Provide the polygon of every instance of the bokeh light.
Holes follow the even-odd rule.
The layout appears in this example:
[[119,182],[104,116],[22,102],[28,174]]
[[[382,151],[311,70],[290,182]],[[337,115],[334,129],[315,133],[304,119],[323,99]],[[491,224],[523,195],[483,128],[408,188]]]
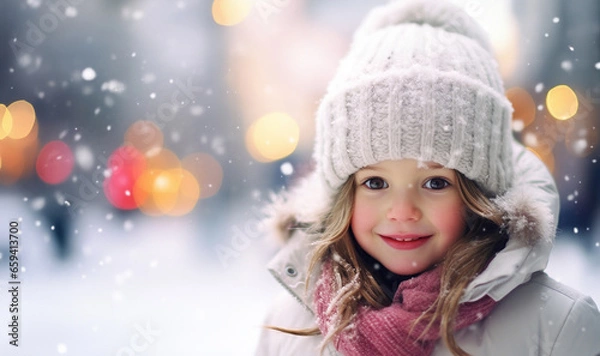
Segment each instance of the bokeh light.
[[529,125],[535,120],[536,112],[536,106],[534,101],[530,94],[525,89],[518,87],[514,87],[506,90],[506,96],[511,103],[514,109],[512,119],[513,130],[519,132]]
[[579,104],[578,99],[574,91],[568,85],[558,85],[549,90],[546,97],[546,105],[549,112],[553,117],[559,120],[566,120],[574,116],[577,112]]
[[156,179],[161,172],[160,170],[146,169],[137,180],[134,186],[134,198],[137,205],[142,212],[150,216],[159,216],[163,214],[155,202],[153,196],[154,185]]
[[164,136],[159,127],[154,122],[140,120],[133,123],[127,130],[124,136],[124,141],[126,144],[130,144],[146,156],[152,156],[159,153],[164,144]]
[[181,178],[180,169],[163,170],[155,177],[152,188],[152,197],[157,207],[161,213],[166,214],[174,208],[177,202],[179,185]]
[[215,22],[220,25],[227,26],[232,26],[240,23],[248,16],[256,0],[214,0],[212,6],[212,15]]
[[146,159],[141,152],[131,145],[125,144],[114,151],[110,156],[107,162],[108,169],[110,169],[111,173],[126,171],[130,172],[133,177],[139,177],[146,167]]
[[134,176],[130,170],[114,171],[103,183],[103,188],[105,195],[108,200],[114,207],[125,210],[130,210],[138,207],[133,195],[135,184],[138,178]]
[[36,170],[40,179],[49,184],[58,184],[63,182],[71,175],[74,164],[74,156],[69,146],[60,140],[48,142],[40,151],[36,163]]
[[181,216],[190,212],[195,206],[201,195],[201,190],[197,180],[190,172],[184,169],[182,169],[177,172],[179,176],[179,183],[177,200],[175,205],[168,213],[168,215],[175,216]]
[[7,107],[3,104],[0,104],[0,140],[5,139],[3,138],[9,137],[8,136],[12,129],[13,123],[13,119],[11,114]]
[[162,213],[174,216],[178,216],[186,214],[193,209],[200,196],[200,189],[198,183],[191,173],[183,169],[172,169],[163,171],[155,178],[153,188],[152,197],[157,207]]
[[23,175],[25,168],[25,158],[21,150],[15,148],[15,141],[3,140],[0,143],[0,183],[4,185],[9,185],[13,184]]
[[164,173],[171,170],[177,170],[181,168],[181,163],[178,157],[172,151],[163,148],[157,154],[146,158],[146,168],[137,180],[134,187],[134,198],[141,211],[147,215],[154,216],[158,216],[166,214],[169,210],[173,208],[176,202],[176,177],[172,174]]
[[293,153],[298,144],[299,136],[299,127],[295,120],[285,113],[275,112],[264,116],[251,125],[246,134],[246,146],[251,155],[257,160],[263,162],[275,161],[283,158]]
[[217,160],[210,155],[205,153],[195,153],[185,157],[182,161],[182,167],[193,175],[200,186],[200,198],[202,199],[210,197],[216,194],[219,190],[221,186],[223,178],[223,171],[221,166]]
[[134,198],[137,205],[143,213],[152,216],[166,215],[179,216],[189,213],[195,206],[200,196],[200,188],[196,179],[189,171],[179,168],[174,169],[162,170],[147,170],[143,172],[134,185]]
[[8,133],[8,137],[18,140],[27,137],[34,127],[36,120],[36,115],[33,106],[28,102],[24,100],[19,100],[9,105],[7,109],[12,117],[12,127]]
[[195,206],[200,197],[201,189],[197,179],[198,176],[206,180],[207,194],[215,194],[221,185],[222,177],[222,170],[219,164],[210,155],[202,154],[196,154],[188,156],[186,166],[195,171],[196,176],[186,169],[182,169],[182,163],[175,153],[163,147],[163,136],[158,127],[153,123],[145,121],[139,121],[128,128],[125,138],[125,144],[114,151],[109,158],[108,165],[111,174],[104,182],[104,192],[109,202],[117,208],[127,210],[139,208],[144,214],[151,216],[159,216],[163,215],[180,216],[189,213]]
[[137,180],[146,167],[146,160],[143,154],[130,144],[126,144],[118,148],[112,153],[108,160],[108,167],[110,171],[110,176],[104,181],[103,188],[105,195],[110,203],[114,206],[120,209],[127,210],[136,209],[138,205],[134,197],[134,187]]
[[20,179],[27,177],[33,172],[36,162],[36,158],[38,150],[38,125],[36,121],[28,136],[22,139],[16,140],[6,137],[0,141],[0,174],[0,184],[7,185],[13,184]]
[[147,165],[147,169],[154,170],[165,170],[181,168],[181,163],[178,157],[171,151],[163,148],[156,154],[152,156],[146,158]]

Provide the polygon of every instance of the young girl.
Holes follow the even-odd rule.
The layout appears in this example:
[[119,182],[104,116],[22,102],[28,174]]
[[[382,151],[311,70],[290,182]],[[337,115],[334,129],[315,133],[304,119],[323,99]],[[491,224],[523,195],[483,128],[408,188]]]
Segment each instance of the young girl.
[[559,201],[553,179],[540,161],[512,139],[510,128],[512,108],[505,96],[498,70],[484,32],[468,15],[446,2],[423,1],[396,1],[372,11],[356,33],[349,54],[343,61],[318,109],[314,172],[293,190],[279,196],[272,208],[274,217],[287,243],[268,266],[271,272],[287,291],[270,310],[256,355],[498,355],[600,355],[600,314],[592,299],[557,282],[544,274],[557,224]]

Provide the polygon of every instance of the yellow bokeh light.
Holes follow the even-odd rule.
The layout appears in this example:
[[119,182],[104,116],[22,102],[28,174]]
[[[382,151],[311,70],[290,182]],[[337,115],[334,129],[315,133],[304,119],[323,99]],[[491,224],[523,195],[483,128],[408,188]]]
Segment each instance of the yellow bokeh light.
[[255,0],[214,0],[212,7],[212,15],[215,22],[220,25],[227,26],[232,26],[240,23],[248,16],[254,4]]
[[177,194],[176,204],[168,211],[168,215],[175,216],[181,216],[190,212],[195,206],[200,197],[201,192],[199,184],[193,174],[186,170],[182,169],[177,172],[179,179],[179,184]]
[[140,120],[133,123],[127,130],[124,136],[124,142],[130,144],[146,156],[151,157],[159,153],[163,147],[164,141],[164,136],[159,127],[154,122]]
[[566,120],[574,116],[577,112],[579,104],[578,99],[574,91],[568,85],[558,85],[549,90],[546,97],[546,105],[548,110],[553,117],[559,120]]
[[8,109],[4,104],[0,104],[0,140],[1,140],[7,137],[10,133],[12,129],[13,123],[13,119],[11,113]]
[[152,216],[157,216],[162,215],[162,211],[158,207],[153,198],[153,190],[156,179],[162,171],[152,170],[145,170],[136,181],[133,191],[134,200],[141,211],[147,215]]
[[164,215],[174,208],[177,202],[179,185],[181,180],[181,174],[179,169],[174,169],[172,170],[166,170],[161,172],[154,180],[153,187],[152,196],[157,207]]
[[290,116],[284,113],[276,112],[264,116],[251,125],[246,136],[246,145],[248,150],[253,157],[259,161],[264,162],[279,160],[293,153],[298,144],[299,136],[299,126]]
[[177,169],[159,170],[145,170],[138,179],[135,184],[133,193],[136,203],[141,211],[147,215],[152,216],[168,215],[173,216],[181,216],[190,212],[195,206],[200,196],[200,187],[194,176],[187,170],[176,168]]
[[32,130],[36,122],[36,115],[33,106],[28,102],[24,100],[21,100],[11,103],[7,108],[11,115],[13,120],[12,128],[9,133],[9,137],[16,140],[24,138],[28,136]]

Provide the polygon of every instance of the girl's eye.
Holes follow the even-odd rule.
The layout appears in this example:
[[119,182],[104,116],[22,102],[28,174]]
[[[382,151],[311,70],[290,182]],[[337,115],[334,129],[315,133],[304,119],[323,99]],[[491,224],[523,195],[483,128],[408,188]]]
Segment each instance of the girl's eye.
[[387,188],[388,186],[387,182],[385,182],[382,178],[376,177],[367,179],[363,184],[367,187],[367,188],[375,190]]
[[445,188],[449,186],[451,184],[445,179],[441,178],[437,177],[439,178],[435,178],[429,179],[426,183],[425,181],[424,187],[429,189],[436,190],[440,190]]

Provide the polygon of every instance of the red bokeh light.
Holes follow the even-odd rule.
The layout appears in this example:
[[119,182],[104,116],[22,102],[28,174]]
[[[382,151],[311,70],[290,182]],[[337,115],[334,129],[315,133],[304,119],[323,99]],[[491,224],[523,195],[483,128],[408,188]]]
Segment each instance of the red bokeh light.
[[36,162],[36,171],[41,180],[49,184],[58,184],[63,182],[71,175],[74,164],[74,157],[72,152],[68,145],[61,141],[57,140],[48,142],[40,151]]

